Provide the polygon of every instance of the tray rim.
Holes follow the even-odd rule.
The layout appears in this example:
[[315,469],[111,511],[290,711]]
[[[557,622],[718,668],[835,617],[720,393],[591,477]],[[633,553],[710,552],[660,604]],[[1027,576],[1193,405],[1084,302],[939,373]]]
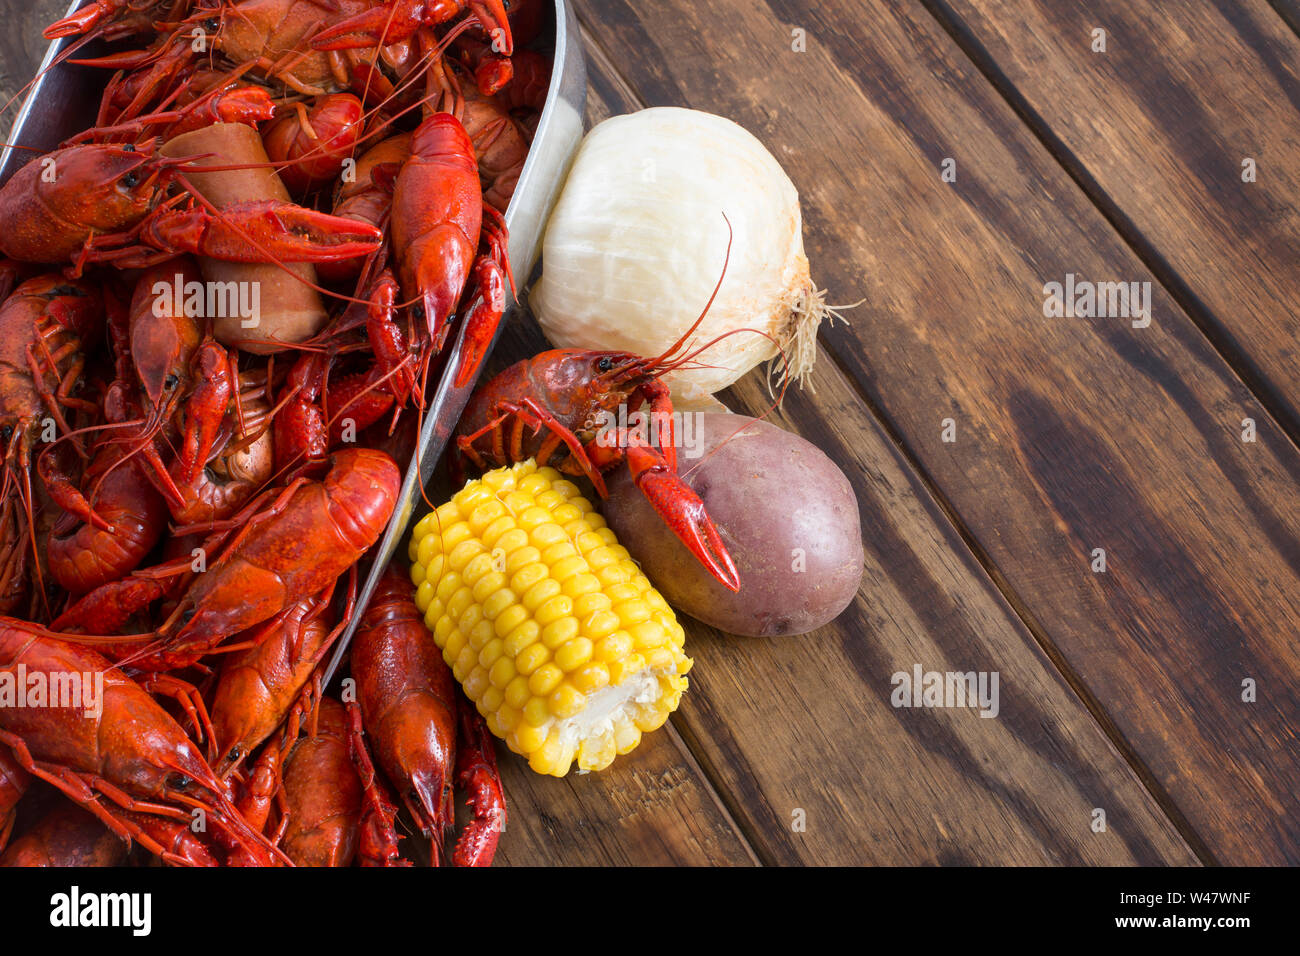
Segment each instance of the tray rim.
[[[526,281],[540,253],[545,224],[582,138],[586,93],[586,67],[578,24],[569,0],[554,0],[554,59],[547,99],[527,158],[504,218],[510,233],[508,256],[517,282]],[[381,538],[362,560],[362,565],[373,556],[352,615],[334,647],[321,684],[329,685],[377,584],[405,536],[419,494],[430,479],[479,375],[458,390],[452,384],[464,347],[464,323],[459,323],[437,388],[425,414],[417,448],[405,471],[397,504]],[[79,69],[69,64],[53,65],[57,56],[80,38],[68,36],[51,41],[0,152],[0,187],[22,166],[40,154],[20,146],[39,110],[47,107],[45,94],[52,84],[69,82],[65,71]],[[481,366],[482,371],[505,326],[520,314],[515,296],[507,288],[507,309]],[[527,237],[515,232],[516,222],[530,216],[535,227]],[[88,0],[71,0],[68,14],[84,5]]]

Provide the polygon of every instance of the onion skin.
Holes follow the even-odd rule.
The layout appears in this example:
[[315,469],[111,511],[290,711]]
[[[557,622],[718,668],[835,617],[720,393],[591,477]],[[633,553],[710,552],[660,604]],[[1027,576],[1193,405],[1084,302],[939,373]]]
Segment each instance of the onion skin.
[[679,370],[664,377],[675,399],[698,399],[725,388],[751,369],[779,355],[775,342],[801,359],[792,373],[802,377],[813,360],[816,326],[827,313],[813,287],[804,250],[798,192],[775,158],[754,136],[732,121],[692,109],[654,108],[605,120],[586,136],[548,225],[543,248],[543,274],[529,300],[547,337],[555,347],[628,351],[646,356],[660,354],[697,319],[722,275],[717,298],[692,339],[697,346],[734,331],[699,357],[709,368]]
[[[842,471],[816,446],[771,424],[740,415],[703,413],[694,419],[702,427],[701,460],[678,448],[678,470],[704,502],[740,573],[740,592],[729,592],[700,565],[657,516],[623,469],[611,479],[603,513],[612,529],[665,599],[676,609],[730,634],[759,637],[804,634],[832,621],[852,601],[860,586],[864,565],[858,504],[852,488]],[[738,437],[726,440],[747,422],[751,423]]]

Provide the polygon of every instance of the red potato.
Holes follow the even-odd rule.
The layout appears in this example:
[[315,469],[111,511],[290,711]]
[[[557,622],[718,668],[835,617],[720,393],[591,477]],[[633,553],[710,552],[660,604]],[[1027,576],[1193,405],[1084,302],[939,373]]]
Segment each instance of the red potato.
[[[257,316],[250,320],[235,314],[213,316],[215,337],[223,344],[261,355],[280,350],[274,342],[299,343],[317,334],[328,317],[320,296],[313,287],[318,277],[312,264],[303,262],[280,265],[226,262],[204,257],[198,261],[205,281],[257,294]],[[193,164],[200,166],[244,165],[248,168],[202,173],[189,171],[185,174],[199,192],[216,207],[223,208],[237,202],[266,199],[290,202],[289,192],[273,169],[257,130],[239,123],[219,123],[177,136],[164,145],[162,152],[169,156],[204,156]]]
[[[625,468],[612,477],[603,511],[612,529],[666,600],[675,608],[723,631],[746,636],[800,635],[832,621],[850,603],[858,589],[864,568],[858,507],[854,492],[843,472],[818,448],[800,437],[765,422],[726,413],[690,413],[678,430],[678,469],[705,504],[738,569],[742,588],[736,594],[724,588],[680,543],[633,484]],[[740,436],[726,440],[749,422]]]

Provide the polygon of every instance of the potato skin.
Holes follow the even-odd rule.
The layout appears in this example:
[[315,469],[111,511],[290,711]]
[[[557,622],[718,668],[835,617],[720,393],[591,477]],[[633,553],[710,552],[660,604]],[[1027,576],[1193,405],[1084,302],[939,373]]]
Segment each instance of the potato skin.
[[[625,467],[611,475],[604,511],[608,524],[671,606],[723,631],[750,637],[803,634],[833,620],[854,599],[864,570],[858,505],[852,487],[842,472],[816,445],[766,422],[733,414],[705,413],[699,416],[702,456],[722,446],[703,461],[678,448],[678,469],[703,501],[738,569],[742,589],[734,594],[718,583],[664,524],[632,482]],[[753,423],[731,441],[725,439],[748,422]],[[798,548],[803,550],[803,571],[797,570]]]

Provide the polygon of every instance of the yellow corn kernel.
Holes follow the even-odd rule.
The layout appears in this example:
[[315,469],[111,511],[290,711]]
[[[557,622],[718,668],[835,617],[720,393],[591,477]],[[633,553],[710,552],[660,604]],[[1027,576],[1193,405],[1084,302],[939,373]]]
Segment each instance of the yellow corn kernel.
[[576,616],[583,616],[608,605],[606,596],[601,592],[599,579],[589,572],[584,572],[572,576],[563,583],[563,593],[574,600],[574,612]]
[[[519,711],[503,701],[497,707],[495,713],[501,728],[500,736],[504,737],[511,733],[521,723],[521,715]],[[485,691],[484,702],[488,696]],[[492,691],[497,690],[492,687]]]
[[647,667],[654,670],[662,670],[672,667],[674,662],[674,656],[672,652],[666,648],[660,647],[646,652],[645,656]]
[[618,560],[608,547],[603,546],[584,553],[590,567],[595,573],[612,566],[617,567]]
[[535,614],[542,605],[561,592],[561,585],[548,576],[535,584],[524,593],[520,602],[531,612]]
[[493,620],[494,629],[499,637],[508,638],[524,624],[532,623],[527,611],[520,603],[513,603],[503,611]]
[[520,752],[524,754],[530,754],[540,749],[545,743],[547,734],[545,730],[522,719],[514,728],[515,739]]
[[[562,550],[568,552],[568,556],[562,555],[550,563],[552,577],[563,584],[575,577],[586,574],[588,566],[585,560],[575,552],[571,545],[565,545]],[[548,553],[562,549],[550,548]]]
[[540,605],[535,612],[535,619],[544,627],[549,624],[571,615],[573,603],[571,599],[562,594],[557,594]]
[[540,697],[549,695],[559,684],[563,679],[564,673],[555,663],[546,663],[533,672],[529,679],[529,685],[531,692]]
[[467,645],[467,640],[459,631],[453,630],[443,645],[444,660],[451,662],[455,661],[465,649]]
[[[472,559],[484,553],[483,545],[477,540],[470,538],[463,541],[450,551],[446,552],[449,566],[457,572],[462,572]],[[490,558],[487,564],[490,568]]]
[[479,661],[480,665],[486,668],[490,668],[495,664],[497,660],[502,658],[504,642],[499,638],[494,638],[482,647],[479,652]]
[[506,512],[505,505],[494,496],[486,499],[476,506],[468,517],[468,524],[472,533],[481,539],[484,535],[484,531],[498,518],[504,516]]
[[457,680],[463,683],[477,663],[477,654],[466,644],[452,662],[453,673]]
[[610,678],[608,668],[604,663],[592,661],[575,670],[570,676],[570,680],[576,688],[585,694],[591,694],[608,686]]
[[642,622],[627,627],[628,633],[632,637],[635,648],[640,651],[644,651],[662,646],[668,641],[668,635],[662,625],[653,620],[648,619]]
[[516,593],[525,594],[533,587],[539,583],[548,579],[549,575],[547,566],[538,560],[516,571],[510,579],[510,586]]
[[[504,586],[504,575],[492,575],[501,578],[502,584],[486,594],[482,599],[484,617],[493,622],[507,609],[516,605],[517,598],[514,592]],[[480,588],[476,586],[474,590],[474,596],[478,600]],[[480,580],[480,585],[484,584]]]
[[642,732],[631,721],[619,724],[615,728],[615,742],[618,755],[623,755],[630,752],[641,742]]
[[575,716],[586,707],[586,696],[570,684],[562,683],[549,695],[548,704],[552,714],[561,719]]
[[616,755],[616,750],[613,733],[609,732],[599,737],[589,737],[582,742],[579,748],[577,761],[580,769],[587,771],[598,771],[604,769],[612,763]]
[[472,700],[479,701],[486,689],[490,686],[487,673],[482,667],[476,664],[464,678],[463,683],[465,692]]
[[512,575],[533,564],[540,561],[540,552],[535,548],[527,544],[528,539],[527,534],[521,529],[517,528],[507,535],[502,536],[502,542],[507,538],[514,540],[520,540],[520,544],[512,549],[506,549],[504,545],[498,545],[507,551],[504,569],[505,573]]
[[[457,594],[462,586],[462,582],[459,574],[447,568],[435,585],[435,595],[442,602],[449,603],[452,597]],[[467,590],[467,596],[473,596]]]
[[[531,618],[527,618],[513,628],[505,637],[505,649],[507,654],[518,661],[526,649],[537,643],[540,632],[540,626]],[[538,665],[543,662],[539,660]]]
[[550,650],[554,651],[574,638],[579,635],[579,625],[575,618],[567,616],[558,618],[545,626],[542,630],[540,637],[543,644]]
[[[436,596],[436,591],[429,581],[422,577],[420,583],[416,586],[415,603],[422,614],[426,613]],[[425,570],[421,567],[422,572]]]
[[[612,605],[607,595],[600,590],[577,597],[574,602],[574,614],[586,627],[596,614],[609,611]],[[615,614],[614,620],[618,620]]]
[[[466,563],[462,571],[462,575],[466,584],[472,589],[485,577],[494,573],[494,565],[491,555],[481,547],[478,541],[474,541],[473,545],[479,548],[479,552]],[[480,599],[476,595],[476,600]]]
[[625,582],[611,585],[606,588],[606,592],[611,598],[616,608],[621,603],[640,599],[640,590],[634,585],[635,574],[628,574]]
[[583,637],[576,637],[566,642],[555,651],[554,660],[557,666],[567,673],[571,672],[582,666],[591,660],[593,649],[592,641]]
[[531,676],[549,660],[550,652],[544,645],[539,642],[531,645],[517,655],[515,659],[516,667],[519,673]]
[[544,697],[533,696],[525,706],[523,710],[524,717],[527,722],[535,726],[541,726],[551,721],[551,715]]
[[[479,699],[479,703],[484,709],[497,714],[500,718],[500,711],[504,704],[504,696],[501,690],[496,687],[489,684],[482,691]],[[469,686],[468,680],[465,686]]]
[[628,656],[633,651],[633,643],[629,634],[625,631],[615,631],[596,642],[594,653],[597,660],[609,664],[619,661]]
[[[661,725],[679,703],[691,662],[681,651],[685,635],[672,612],[579,489],[553,469],[525,462],[490,472],[416,523],[409,549],[417,606],[445,659],[491,730],[537,772],[562,776],[575,764],[583,771],[599,771],[640,744],[643,734]],[[583,716],[596,699],[591,723]]]
[[632,676],[647,668],[643,654],[635,652],[620,660],[610,663],[611,683],[617,686]]
[[504,694],[507,704],[521,711],[528,703],[532,696],[528,686],[528,680],[526,676],[521,674],[516,674],[509,682],[504,689]]

